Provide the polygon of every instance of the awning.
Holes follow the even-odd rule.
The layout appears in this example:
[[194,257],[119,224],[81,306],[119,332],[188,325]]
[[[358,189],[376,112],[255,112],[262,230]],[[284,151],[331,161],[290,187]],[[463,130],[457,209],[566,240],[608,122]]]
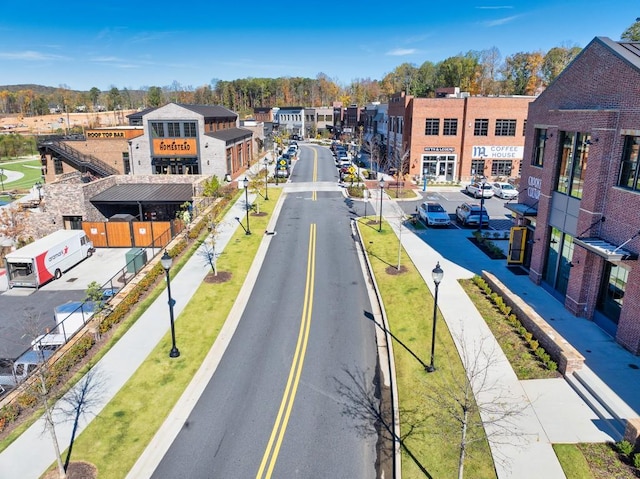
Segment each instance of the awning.
[[504,204],[505,208],[521,216],[530,216],[534,217],[537,216],[537,206],[533,205],[530,205],[522,203],[508,203],[508,202]]
[[638,260],[638,254],[627,250],[599,238],[575,238],[574,243],[588,250],[609,261],[614,262],[624,260]]

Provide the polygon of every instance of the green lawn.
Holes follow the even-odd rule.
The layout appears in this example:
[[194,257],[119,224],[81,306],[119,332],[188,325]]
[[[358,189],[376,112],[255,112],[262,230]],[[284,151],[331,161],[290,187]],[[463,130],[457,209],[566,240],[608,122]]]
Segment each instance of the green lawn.
[[14,160],[10,162],[1,162],[0,167],[4,170],[9,170],[21,173],[25,176],[15,181],[8,182],[6,174],[2,175],[3,188],[8,191],[19,190],[29,190],[37,181],[42,181],[41,166],[39,159],[28,158],[30,159],[19,160],[19,161]]
[[[400,408],[401,436],[405,437],[402,459],[402,475],[405,479],[429,477],[444,478],[457,477],[459,451],[460,429],[452,415],[443,412],[447,406],[455,410],[456,406],[450,387],[453,377],[457,380],[464,379],[465,373],[453,341],[441,317],[439,315],[436,344],[436,373],[427,373],[422,363],[429,363],[432,326],[433,297],[414,266],[403,251],[400,263],[407,271],[395,275],[388,265],[398,266],[398,240],[387,223],[383,223],[382,233],[367,225],[367,221],[363,220],[360,227],[388,318],[391,333],[398,339],[393,344]],[[496,477],[492,458],[482,427],[477,427],[481,422],[478,412],[473,412],[471,423],[475,426],[467,439],[471,442],[465,464],[465,476],[476,479]]]

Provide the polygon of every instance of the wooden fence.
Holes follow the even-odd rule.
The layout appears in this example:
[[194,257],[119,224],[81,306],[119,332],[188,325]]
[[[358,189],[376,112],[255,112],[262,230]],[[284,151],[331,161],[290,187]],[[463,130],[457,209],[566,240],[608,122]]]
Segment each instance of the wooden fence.
[[148,247],[163,248],[170,242],[172,238],[184,228],[184,223],[178,219],[170,221],[136,221],[82,222],[82,228],[96,248],[106,247],[115,248],[120,247],[124,248],[139,247],[144,248]]

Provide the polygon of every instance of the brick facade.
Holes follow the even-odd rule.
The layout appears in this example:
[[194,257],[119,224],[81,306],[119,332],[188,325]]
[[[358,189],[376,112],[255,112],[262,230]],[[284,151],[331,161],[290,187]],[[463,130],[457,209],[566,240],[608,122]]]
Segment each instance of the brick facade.
[[[489,97],[459,96],[448,98],[417,98],[409,97],[404,118],[405,127],[403,143],[406,152],[407,144],[411,154],[404,171],[413,177],[422,180],[425,169],[430,180],[441,182],[470,181],[473,177],[484,176],[491,180],[496,179],[518,178],[525,140],[524,131],[529,103],[533,101],[534,97]],[[402,101],[392,105],[390,100],[389,113],[390,117],[401,109]],[[476,134],[476,120],[482,120],[487,130],[482,134]],[[497,136],[497,129],[502,131],[508,127],[513,130]],[[473,160],[477,160],[484,168],[474,167]],[[437,160],[437,166],[428,164]]]
[[[640,58],[622,44],[606,38],[595,38],[582,52],[529,107],[521,184],[532,186],[521,193],[520,202],[537,209],[530,277],[535,282],[542,282],[552,289],[558,289],[558,277],[549,272],[555,265],[548,253],[555,245],[550,236],[553,227],[560,232],[566,245],[575,239],[595,238],[625,249],[632,253],[640,253],[640,237],[633,237],[640,229],[640,192],[617,186],[626,136],[640,136]],[[565,250],[565,258],[569,263],[564,306],[575,315],[597,320],[608,331],[614,330],[617,342],[636,354],[640,353],[640,270],[637,259],[610,261],[606,255],[594,253],[574,242],[572,252]],[[582,134],[587,140],[581,147],[587,159],[582,174],[582,197],[566,194],[560,184],[560,164],[563,147],[560,143],[567,134]],[[622,267],[628,274],[618,322],[609,324],[601,303],[609,281],[608,267]],[[536,136],[545,130],[543,165],[534,165]]]

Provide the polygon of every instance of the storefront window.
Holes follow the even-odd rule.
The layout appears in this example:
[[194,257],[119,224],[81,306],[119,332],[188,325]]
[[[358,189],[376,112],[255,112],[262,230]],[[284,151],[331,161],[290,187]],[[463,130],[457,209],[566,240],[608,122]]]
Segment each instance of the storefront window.
[[628,280],[629,271],[622,266],[610,263],[606,263],[601,287],[596,309],[612,321],[617,324],[619,319],[623,303],[626,287]]
[[556,186],[556,191],[563,193],[576,198],[582,198],[585,171],[586,172],[590,141],[590,136],[587,134],[572,132],[561,132],[561,143],[562,146],[559,157],[558,166],[558,178]]

